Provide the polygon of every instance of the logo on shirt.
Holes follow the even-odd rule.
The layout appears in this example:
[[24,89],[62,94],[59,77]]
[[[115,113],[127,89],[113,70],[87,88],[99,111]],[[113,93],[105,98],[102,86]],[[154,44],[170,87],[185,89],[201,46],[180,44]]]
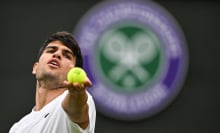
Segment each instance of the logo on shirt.
[[187,67],[187,53],[184,39],[179,27],[169,13],[155,3],[151,2],[135,1],[105,1],[92,8],[80,21],[74,32],[81,47],[84,55],[85,62],[84,67],[93,83],[93,87],[89,89],[90,93],[93,95],[96,105],[98,111],[112,118],[123,120],[136,120],[149,117],[161,111],[172,102],[180,90],[182,84],[184,79]]

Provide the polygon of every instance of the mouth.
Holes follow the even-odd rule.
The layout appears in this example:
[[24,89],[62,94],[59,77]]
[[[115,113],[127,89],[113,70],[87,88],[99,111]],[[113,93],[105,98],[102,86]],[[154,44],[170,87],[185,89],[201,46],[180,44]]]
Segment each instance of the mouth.
[[51,67],[54,68],[60,68],[60,64],[59,61],[55,59],[51,59],[47,64]]

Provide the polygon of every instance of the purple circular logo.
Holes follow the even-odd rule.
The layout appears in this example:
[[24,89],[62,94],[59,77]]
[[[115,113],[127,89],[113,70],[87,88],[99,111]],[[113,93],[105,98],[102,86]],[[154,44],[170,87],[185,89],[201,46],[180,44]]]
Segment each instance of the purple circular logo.
[[74,32],[78,41],[81,46],[85,62],[84,67],[93,83],[93,87],[88,91],[93,95],[96,105],[98,111],[112,118],[123,120],[137,120],[149,117],[161,111],[171,103],[180,91],[185,78],[188,62],[188,54],[185,44],[185,40],[180,28],[172,16],[164,9],[156,3],[149,1],[145,2],[132,0],[134,1],[105,1],[97,5],[86,13],[77,26]]

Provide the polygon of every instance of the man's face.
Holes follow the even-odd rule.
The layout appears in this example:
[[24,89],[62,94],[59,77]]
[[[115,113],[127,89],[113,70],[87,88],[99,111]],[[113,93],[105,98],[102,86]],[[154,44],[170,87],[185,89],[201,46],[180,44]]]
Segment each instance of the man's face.
[[74,55],[70,49],[64,45],[59,41],[54,41],[48,44],[48,45],[43,52],[39,59],[39,62],[35,63],[33,69],[33,74],[36,74],[36,77],[38,81],[45,81],[54,86],[55,87],[60,85],[66,78],[67,73],[71,67],[74,67],[75,65],[76,60]]

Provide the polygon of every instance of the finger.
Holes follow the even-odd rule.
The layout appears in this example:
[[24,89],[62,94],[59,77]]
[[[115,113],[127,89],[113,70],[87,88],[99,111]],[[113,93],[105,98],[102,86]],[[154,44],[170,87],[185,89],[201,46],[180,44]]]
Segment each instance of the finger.
[[68,90],[72,91],[77,90],[77,91],[81,91],[86,89],[86,86],[84,84],[76,83],[78,82],[71,83],[65,80],[63,83],[63,87],[64,85]]
[[76,83],[71,84],[72,86],[68,88],[70,90],[68,91],[74,92],[75,91],[80,92],[85,90],[87,88],[83,85],[85,84]]
[[87,87],[91,87],[92,85],[92,84],[91,80],[87,77],[85,81],[82,83]]
[[67,88],[72,85],[71,84],[71,83],[66,80],[64,82],[63,80],[62,86],[66,87]]

